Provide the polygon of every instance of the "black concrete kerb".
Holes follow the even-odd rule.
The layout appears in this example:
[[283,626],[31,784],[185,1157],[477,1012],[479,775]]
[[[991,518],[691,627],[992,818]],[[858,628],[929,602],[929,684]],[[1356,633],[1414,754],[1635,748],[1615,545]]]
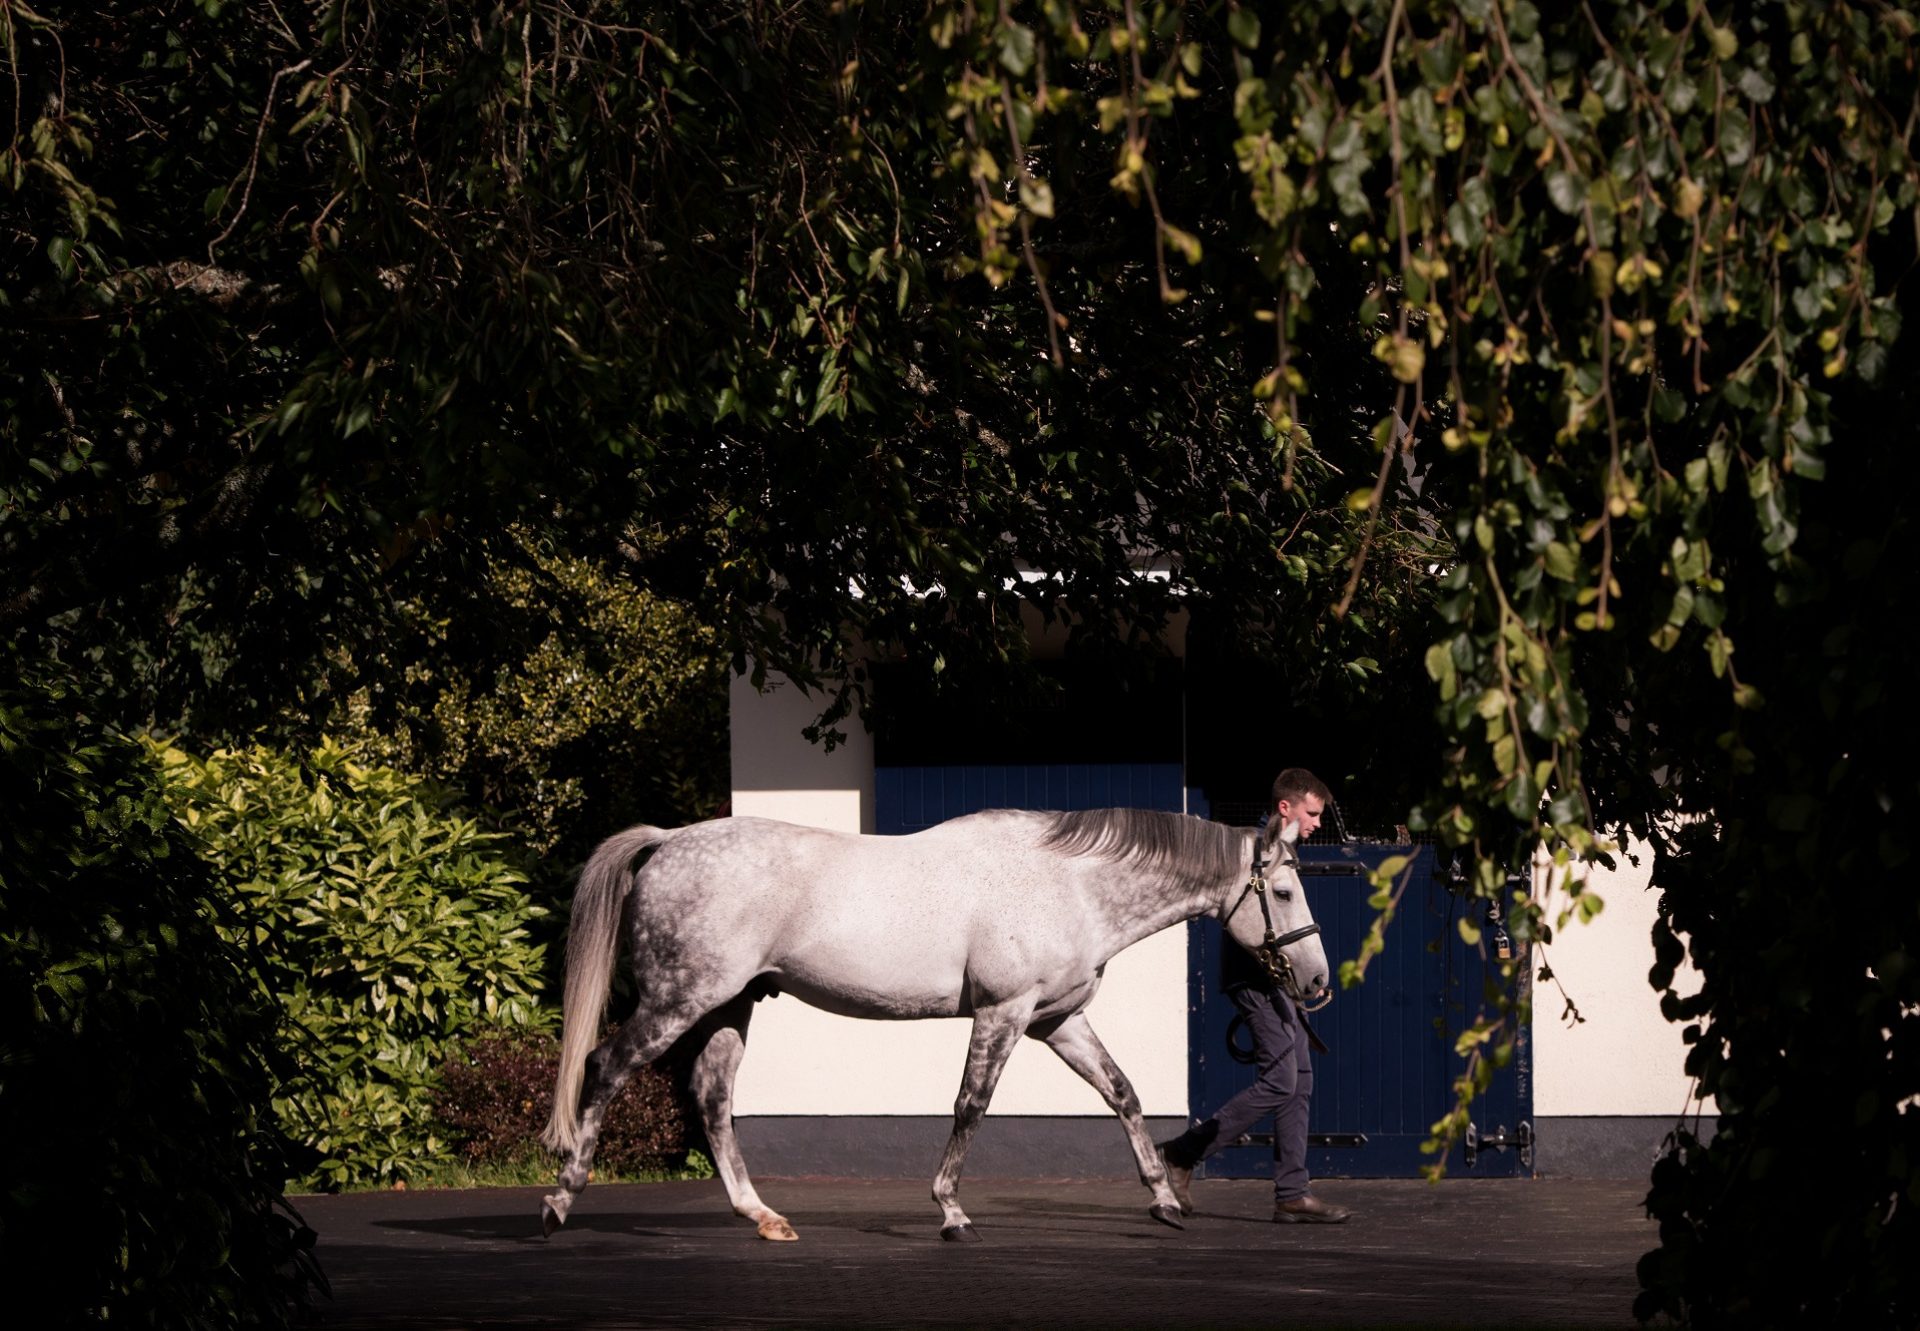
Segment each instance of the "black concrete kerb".
[[1634,1263],[1657,1239],[1639,1204],[1646,1184],[1614,1180],[1322,1181],[1315,1191],[1360,1213],[1346,1226],[1272,1225],[1270,1187],[1255,1181],[1196,1182],[1196,1213],[1178,1233],[1148,1218],[1148,1191],[1134,1182],[967,1180],[961,1197],[984,1242],[943,1244],[927,1185],[900,1181],[758,1180],[763,1197],[792,1220],[801,1242],[769,1244],[731,1212],[718,1182],[590,1186],[553,1240],[540,1238],[540,1188],[419,1191],[295,1199],[320,1236],[319,1254],[334,1288],[334,1303],[320,1305],[319,1326],[345,1328],[1041,1327],[1633,1327]]

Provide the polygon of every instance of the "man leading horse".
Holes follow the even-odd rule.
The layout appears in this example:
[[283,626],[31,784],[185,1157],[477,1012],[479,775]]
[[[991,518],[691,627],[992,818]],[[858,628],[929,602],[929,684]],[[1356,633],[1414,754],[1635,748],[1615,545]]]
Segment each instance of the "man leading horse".
[[[1223,948],[1222,985],[1252,1036],[1257,1077],[1254,1083],[1227,1101],[1212,1117],[1158,1148],[1183,1213],[1192,1213],[1191,1178],[1197,1163],[1237,1140],[1270,1113],[1274,1120],[1275,1223],[1344,1223],[1352,1213],[1348,1209],[1322,1201],[1311,1193],[1307,1164],[1308,1114],[1313,1086],[1311,1050],[1327,1051],[1292,995],[1254,955],[1240,946]],[[1295,840],[1306,840],[1318,827],[1332,792],[1322,781],[1304,768],[1282,770],[1273,783],[1270,818],[1297,825],[1297,835],[1274,842],[1282,857],[1293,857]]]

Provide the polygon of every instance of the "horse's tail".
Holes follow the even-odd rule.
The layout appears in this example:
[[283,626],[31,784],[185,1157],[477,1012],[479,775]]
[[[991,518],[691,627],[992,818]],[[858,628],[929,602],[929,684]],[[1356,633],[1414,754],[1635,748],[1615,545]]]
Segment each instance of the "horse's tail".
[[551,1117],[542,1139],[552,1150],[571,1155],[577,1147],[579,1102],[587,1056],[596,1044],[607,1000],[626,900],[634,888],[640,857],[670,835],[668,831],[643,825],[620,832],[602,842],[584,867],[574,899],[567,948],[562,1044]]

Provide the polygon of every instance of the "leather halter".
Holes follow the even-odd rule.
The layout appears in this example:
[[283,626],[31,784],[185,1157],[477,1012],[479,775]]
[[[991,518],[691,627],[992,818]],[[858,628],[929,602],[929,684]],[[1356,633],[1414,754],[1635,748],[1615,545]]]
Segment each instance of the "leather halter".
[[[1229,923],[1250,892],[1258,901],[1263,919],[1264,940],[1252,951],[1275,985],[1297,994],[1300,990],[1290,961],[1283,952],[1285,947],[1304,938],[1320,933],[1320,925],[1311,923],[1278,936],[1274,932],[1271,910],[1268,900],[1268,885],[1264,873],[1266,861],[1262,849],[1263,836],[1257,832],[1254,839],[1253,858],[1248,881],[1239,897],[1223,918],[1223,925]],[[1271,890],[1281,900],[1291,900],[1292,888],[1278,887]],[[1284,858],[1280,861],[1284,867],[1290,862]]]

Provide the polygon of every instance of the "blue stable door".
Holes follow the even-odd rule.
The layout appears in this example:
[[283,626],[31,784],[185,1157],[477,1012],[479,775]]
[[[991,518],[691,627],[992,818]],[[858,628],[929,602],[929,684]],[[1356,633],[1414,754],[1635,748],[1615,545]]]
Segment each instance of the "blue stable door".
[[884,836],[914,833],[960,815],[996,808],[1055,811],[1072,811],[1123,807],[1181,812],[1184,794],[1179,763],[1013,764],[885,765],[876,768],[876,831]]

